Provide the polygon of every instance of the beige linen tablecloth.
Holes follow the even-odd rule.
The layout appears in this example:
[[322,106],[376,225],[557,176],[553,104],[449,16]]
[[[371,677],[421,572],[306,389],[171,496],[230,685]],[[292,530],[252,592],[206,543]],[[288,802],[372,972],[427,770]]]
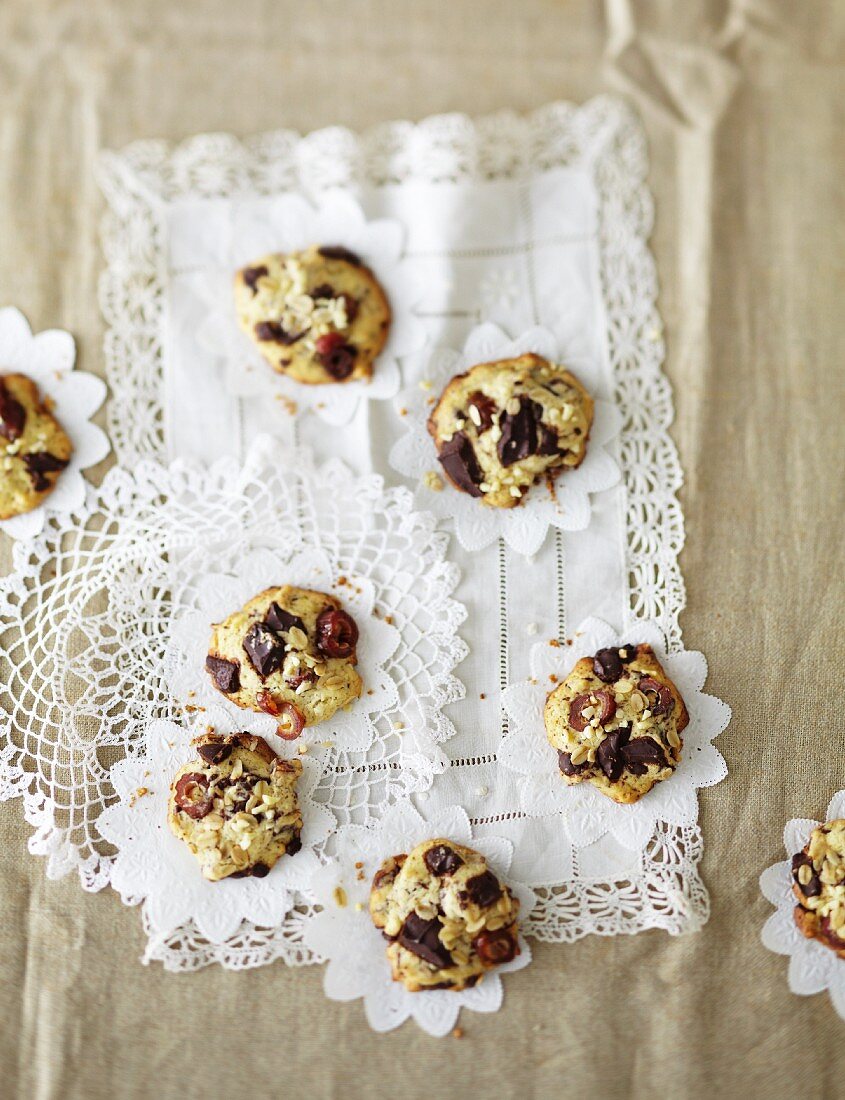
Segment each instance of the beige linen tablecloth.
[[[385,119],[460,110],[475,114],[612,90],[632,97],[649,132],[657,216],[654,238],[678,419],[674,429],[687,479],[682,498],[689,536],[682,560],[689,596],[683,623],[687,647],[703,649],[710,661],[710,688],[734,707],[734,723],[720,741],[731,775],[701,798],[712,919],[699,935],[674,939],[660,933],[536,948],[535,965],[508,980],[504,1010],[488,1018],[465,1014],[463,1039],[432,1040],[411,1024],[386,1037],[368,1030],[361,1005],[326,1001],[320,967],[174,975],[138,964],[144,943],[138,916],[109,891],[86,896],[75,877],[46,882],[43,861],[29,856],[19,803],[0,805],[0,1095],[12,1097],[493,1097],[750,1096],[818,1098],[843,1094],[845,1027],[824,995],[799,999],[786,989],[786,960],[766,952],[758,937],[770,909],[757,890],[758,873],[782,856],[781,833],[787,817],[822,815],[832,791],[845,785],[842,753],[843,396],[845,193],[843,189],[845,4],[818,0],[566,0],[193,0],[53,0],[3,0],[0,9],[0,303],[20,305],[36,329],[58,325],[77,335],[81,368],[101,374],[101,323],[96,302],[100,200],[91,171],[98,151],[144,137],[177,138],[213,128],[245,133],[284,125],[305,130],[337,122],[360,128]],[[0,569],[11,566],[8,543],[0,547]]]

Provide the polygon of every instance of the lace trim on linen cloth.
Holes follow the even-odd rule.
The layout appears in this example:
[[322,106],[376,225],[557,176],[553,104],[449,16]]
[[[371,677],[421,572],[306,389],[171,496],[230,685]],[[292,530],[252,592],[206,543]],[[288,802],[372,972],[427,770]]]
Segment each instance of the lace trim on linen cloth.
[[[557,102],[525,116],[503,113],[474,121],[463,115],[438,116],[417,124],[402,122],[381,125],[359,136],[337,127],[302,136],[283,130],[240,141],[226,134],[197,136],[175,147],[163,142],[142,142],[102,160],[100,179],[110,207],[102,226],[107,265],[99,292],[108,328],[105,347],[107,373],[113,394],[109,422],[116,454],[125,466],[163,453],[162,331],[166,306],[166,249],[162,212],[166,204],[184,198],[269,194],[292,188],[312,198],[332,187],[397,185],[411,180],[467,182],[511,179],[576,163],[589,164],[599,200],[598,237],[601,282],[606,316],[606,350],[612,368],[616,401],[625,418],[618,451],[624,475],[627,537],[626,563],[630,584],[630,622],[653,619],[663,630],[669,651],[680,647],[679,615],[686,599],[677,560],[684,538],[683,520],[676,496],[682,478],[676,450],[667,432],[672,419],[671,393],[661,370],[664,352],[654,263],[646,243],[652,226],[652,201],[645,182],[648,163],[644,134],[636,116],[622,101],[601,96],[581,106]],[[708,900],[697,870],[702,848],[698,826],[658,827],[641,855],[637,873],[617,882],[592,881],[575,851],[572,882],[535,886],[540,902],[526,929],[544,940],[574,939],[589,932],[612,934],[659,926],[673,933],[700,926],[708,917]],[[282,929],[244,928],[236,941],[209,947],[191,928],[150,950],[168,966],[182,970],[215,961],[246,967],[280,955],[290,962],[308,962],[296,931],[307,918],[308,905],[297,910]],[[31,799],[28,813],[39,813]]]

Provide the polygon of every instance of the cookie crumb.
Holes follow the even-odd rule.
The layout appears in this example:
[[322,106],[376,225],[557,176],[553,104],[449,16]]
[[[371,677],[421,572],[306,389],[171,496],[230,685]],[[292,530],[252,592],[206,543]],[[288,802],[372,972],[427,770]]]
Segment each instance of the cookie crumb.
[[549,643],[550,647],[559,648],[561,644],[559,640],[555,639],[550,639]]
[[485,700],[486,698],[486,693],[482,692],[479,696],[480,700]]
[[145,786],[140,786],[135,791],[130,798],[128,806],[133,807],[139,799],[151,793],[149,789]]
[[408,412],[407,408],[403,407],[399,409],[399,415],[403,417],[407,416]]
[[285,395],[279,394],[275,395],[276,399],[290,416],[296,415],[298,408],[297,402],[293,400]]
[[299,755],[305,755],[308,751],[308,744],[300,744],[297,749]]
[[464,1030],[459,1026],[454,1028],[452,1032],[452,1036],[457,1039],[462,1039],[464,1036]]
[[347,906],[348,901],[346,892],[342,886],[339,885],[334,888],[332,895],[335,902],[338,907],[343,908]]
[[360,902],[356,902],[354,907],[356,911],[360,912],[363,911],[364,907],[363,903],[359,901]]
[[423,482],[426,487],[432,491],[441,492],[444,488],[444,483],[441,477],[433,470],[427,470],[423,477]]

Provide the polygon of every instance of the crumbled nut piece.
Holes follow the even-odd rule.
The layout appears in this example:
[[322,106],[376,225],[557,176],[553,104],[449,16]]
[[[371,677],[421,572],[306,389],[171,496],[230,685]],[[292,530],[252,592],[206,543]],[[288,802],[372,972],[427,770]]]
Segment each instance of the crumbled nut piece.
[[347,906],[348,902],[346,891],[342,886],[339,885],[334,888],[332,895],[335,902],[338,907],[343,908]]

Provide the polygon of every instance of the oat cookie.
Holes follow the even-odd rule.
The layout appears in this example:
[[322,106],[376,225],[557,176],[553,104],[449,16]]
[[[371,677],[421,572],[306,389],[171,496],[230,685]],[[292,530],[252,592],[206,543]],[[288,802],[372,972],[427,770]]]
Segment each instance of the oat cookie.
[[435,441],[439,461],[450,482],[458,489],[492,507],[511,508],[521,503],[533,484],[542,478],[550,481],[563,470],[576,468],[585,458],[593,416],[593,400],[583,386],[569,371],[533,353],[516,358],[481,364],[452,379],[445,388],[428,421],[428,429]]
[[242,330],[255,342],[262,355],[274,370],[307,384],[327,384],[370,379],[375,361],[387,339],[391,316],[389,302],[375,276],[357,255],[340,246],[314,246],[302,252],[265,255],[235,275],[235,299],[237,316]]
[[410,853],[387,858],[373,879],[369,907],[373,922],[390,942],[387,951],[394,980],[401,981],[409,991],[440,989],[460,990],[473,986],[493,967],[511,961],[519,952],[517,940],[517,916],[520,903],[488,867],[486,859],[476,851],[444,838],[435,838],[418,845]]
[[279,757],[262,737],[244,733],[225,735],[209,733],[194,739],[198,759],[182,767],[171,784],[167,822],[175,836],[186,842],[199,861],[203,876],[212,882],[228,877],[264,877],[282,855],[295,855],[301,849],[300,834],[303,823],[296,792],[296,783],[303,770],[299,759],[287,761]]
[[586,780],[617,803],[635,803],[658,782],[669,777],[680,762],[682,744],[681,733],[690,720],[682,697],[662,668],[649,645],[631,645],[603,649],[578,661],[572,671],[547,697],[544,719],[548,741],[558,752],[559,767],[565,783],[573,785]]
[[835,951],[840,958],[845,958],[845,819],[836,819],[814,828],[804,849],[792,857],[793,892],[798,902],[794,910],[795,922],[805,937],[816,939],[826,947]]
[[358,627],[336,598],[324,593],[285,585],[265,590],[219,624],[214,624],[206,667],[216,687],[237,705],[278,717],[280,736],[293,739],[307,726],[313,726],[361,696],[363,682],[355,669]]
[[41,503],[53,489],[61,473],[68,465],[72,452],[71,441],[52,414],[47,401],[42,401],[37,385],[26,376],[19,374],[0,374],[0,520],[31,511]]

